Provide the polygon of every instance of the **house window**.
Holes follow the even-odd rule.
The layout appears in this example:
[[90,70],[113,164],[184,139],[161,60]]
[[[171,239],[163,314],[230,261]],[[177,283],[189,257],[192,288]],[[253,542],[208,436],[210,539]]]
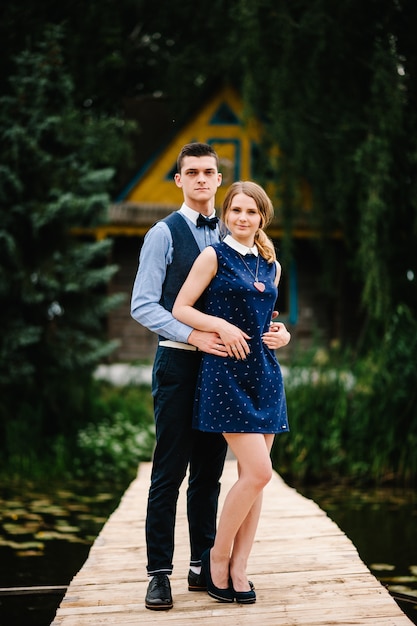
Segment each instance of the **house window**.
[[239,140],[216,138],[208,138],[207,142],[214,148],[218,154],[220,163],[220,168],[219,168],[223,175],[222,182],[222,187],[229,187],[234,182],[240,179],[241,165],[241,146]]

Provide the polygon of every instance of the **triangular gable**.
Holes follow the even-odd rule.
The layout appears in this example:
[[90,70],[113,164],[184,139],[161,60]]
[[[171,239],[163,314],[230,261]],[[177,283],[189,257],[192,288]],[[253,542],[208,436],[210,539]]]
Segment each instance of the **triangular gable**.
[[117,200],[119,202],[127,203],[150,209],[154,207],[171,209],[179,206],[182,201],[182,193],[172,181],[176,170],[176,159],[183,145],[193,141],[208,143],[213,146],[220,158],[220,170],[223,175],[223,182],[216,195],[216,205],[220,206],[229,185],[236,180],[253,178],[252,165],[252,156],[255,152],[260,135],[260,126],[256,123],[245,124],[242,100],[232,88],[225,87],[208,102],[178,133],[160,154],[139,173]]
[[227,103],[223,101],[219,106],[210,120],[209,125],[219,125],[223,124],[232,125],[240,125],[241,121],[234,111],[230,107]]

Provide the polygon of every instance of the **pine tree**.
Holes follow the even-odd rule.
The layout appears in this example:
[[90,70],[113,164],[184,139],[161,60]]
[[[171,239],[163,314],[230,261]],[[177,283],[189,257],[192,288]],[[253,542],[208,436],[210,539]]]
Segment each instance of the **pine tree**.
[[95,119],[91,113],[75,108],[72,82],[64,64],[60,44],[62,33],[58,27],[46,29],[43,41],[34,49],[24,51],[16,57],[15,72],[10,80],[10,93],[0,98],[0,132],[2,148],[0,159],[0,395],[0,440],[4,450],[16,448],[15,438],[25,438],[34,445],[37,436],[40,443],[50,435],[73,432],[77,425],[85,418],[85,403],[92,374],[98,362],[111,352],[114,346],[106,340],[103,332],[106,314],[120,299],[106,295],[106,287],[116,268],[109,262],[111,241],[78,240],[71,232],[77,226],[94,226],[104,221],[109,203],[108,189],[113,173],[110,163],[117,163],[123,153],[123,130],[115,119]]

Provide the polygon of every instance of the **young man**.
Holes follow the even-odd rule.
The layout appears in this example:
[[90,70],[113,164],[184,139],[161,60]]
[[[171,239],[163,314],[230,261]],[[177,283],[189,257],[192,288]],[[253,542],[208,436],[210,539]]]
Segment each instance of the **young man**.
[[195,259],[206,246],[219,241],[219,227],[215,216],[214,199],[222,178],[218,170],[218,156],[210,145],[199,143],[184,145],[178,157],[175,184],[182,190],[184,201],[180,209],[154,225],[146,235],[140,255],[139,266],[132,293],[131,314],[141,324],[159,335],[159,343],[154,361],[152,386],[156,432],[156,446],[154,452],[146,521],[147,569],[150,580],[145,600],[146,608],[156,610],[167,610],[173,606],[169,577],[173,569],[175,515],[179,489],[189,467],[189,480],[187,492],[187,510],[190,540],[190,569],[188,575],[188,587],[190,591],[205,591],[206,583],[201,571],[201,554],[214,543],[220,480],[227,448],[223,434],[202,433],[191,428],[195,389],[202,351],[225,357],[227,352],[218,335],[196,330],[175,320],[171,313],[174,301]]

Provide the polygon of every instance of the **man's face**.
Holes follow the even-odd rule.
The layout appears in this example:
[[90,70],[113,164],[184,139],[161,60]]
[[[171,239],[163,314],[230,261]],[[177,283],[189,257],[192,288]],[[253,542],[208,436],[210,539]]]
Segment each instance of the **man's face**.
[[186,204],[193,208],[193,204],[207,203],[213,200],[216,192],[221,183],[222,177],[217,169],[215,157],[209,156],[204,156],[200,157],[186,156],[183,160],[181,171],[175,175],[175,181],[178,187],[182,188]]

